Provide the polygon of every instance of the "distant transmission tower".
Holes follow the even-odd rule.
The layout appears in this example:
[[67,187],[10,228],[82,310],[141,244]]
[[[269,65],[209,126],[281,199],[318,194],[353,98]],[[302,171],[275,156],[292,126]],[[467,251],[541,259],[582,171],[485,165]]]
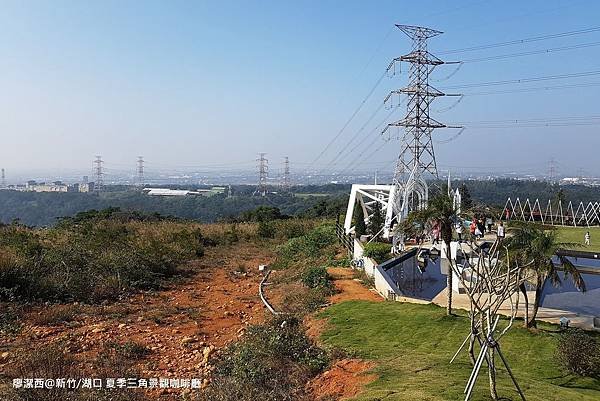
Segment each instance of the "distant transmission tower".
[[554,183],[556,181],[557,171],[557,164],[554,158],[551,158],[549,162],[548,163],[548,179],[550,183]]
[[3,167],[1,170],[0,187],[1,188],[6,188],[6,183],[5,170]]
[[254,195],[260,194],[261,196],[265,196],[267,191],[268,164],[268,160],[265,157],[266,153],[259,153],[259,158],[257,159],[258,165],[259,179],[257,187],[254,193]]
[[98,192],[102,191],[103,187],[103,162],[102,157],[98,155],[94,161],[94,171],[96,178],[96,180],[94,185],[94,189],[97,193]]
[[282,182],[281,184],[283,189],[288,190],[290,187],[290,173],[289,162],[289,158],[286,156],[284,159],[284,170]]
[[143,156],[138,156],[137,165],[137,183],[138,185],[143,187],[144,185],[144,161]]
[[384,231],[388,236],[394,219],[399,221],[407,216],[410,211],[420,209],[428,203],[428,187],[424,176],[428,173],[437,178],[438,174],[432,139],[432,133],[434,129],[448,127],[430,117],[430,105],[435,98],[443,96],[461,96],[457,94],[447,95],[429,85],[429,76],[435,67],[445,63],[427,51],[427,40],[443,33],[429,28],[404,25],[395,26],[412,39],[413,43],[411,52],[393,60],[388,67],[388,73],[395,70],[396,63],[407,62],[410,66],[408,74],[409,78],[408,85],[404,88],[393,91],[386,97],[385,101],[396,95],[407,95],[407,114],[403,119],[390,124],[384,129],[383,134],[391,127],[404,127],[404,132],[401,138],[401,146],[394,174],[389,202],[393,206],[387,209]]

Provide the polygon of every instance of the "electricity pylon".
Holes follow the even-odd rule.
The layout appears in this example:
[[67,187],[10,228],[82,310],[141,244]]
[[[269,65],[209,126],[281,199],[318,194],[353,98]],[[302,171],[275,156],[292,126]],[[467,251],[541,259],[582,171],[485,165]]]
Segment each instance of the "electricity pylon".
[[138,186],[143,187],[144,185],[144,161],[143,156],[138,156],[137,165],[137,182]]
[[289,158],[286,156],[284,159],[284,170],[281,185],[284,190],[289,190],[290,186],[290,175]]
[[432,132],[437,128],[443,128],[447,126],[430,117],[430,105],[435,98],[443,96],[461,96],[457,94],[447,95],[436,89],[429,84],[429,76],[435,67],[446,63],[434,56],[427,49],[427,40],[443,33],[436,30],[422,27],[405,25],[395,25],[413,41],[411,52],[393,60],[388,67],[387,72],[394,71],[398,63],[406,62],[410,65],[408,74],[409,78],[408,85],[404,88],[392,91],[386,98],[385,103],[395,95],[407,95],[407,112],[404,118],[387,125],[382,133],[389,132],[391,127],[404,127],[404,132],[401,138],[401,146],[395,169],[389,201],[392,207],[387,207],[384,232],[388,236],[394,220],[401,221],[411,210],[417,210],[425,206],[428,201],[428,187],[425,180],[426,174],[437,178],[438,174],[432,138]]
[[96,181],[94,185],[94,189],[97,193],[98,192],[102,191],[103,187],[103,163],[102,157],[98,155],[94,161],[94,170],[96,178]]
[[254,191],[253,195],[261,194],[260,195],[265,197],[267,190],[268,165],[268,161],[265,157],[266,153],[259,153],[259,158],[257,159],[258,165],[259,179],[256,190]]

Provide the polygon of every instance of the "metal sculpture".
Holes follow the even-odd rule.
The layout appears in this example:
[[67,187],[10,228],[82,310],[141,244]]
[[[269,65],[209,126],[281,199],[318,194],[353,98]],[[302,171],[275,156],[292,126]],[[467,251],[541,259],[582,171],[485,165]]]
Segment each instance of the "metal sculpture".
[[[465,401],[469,400],[483,364],[487,363],[491,396],[494,400],[498,399],[496,388],[496,376],[495,355],[499,356],[521,398],[525,401],[525,397],[501,349],[500,340],[511,328],[518,312],[519,296],[519,288],[526,279],[524,275],[525,267],[517,264],[512,264],[507,249],[502,247],[501,241],[495,241],[488,250],[479,248],[475,250],[474,245],[467,244],[471,249],[470,256],[463,265],[458,265],[449,260],[451,269],[458,278],[470,301],[470,310],[471,330],[449,363],[454,361],[465,346],[469,343],[469,353],[474,366],[464,389]],[[505,319],[500,319],[500,308],[504,305],[508,305],[510,310]],[[477,358],[474,357],[474,348],[479,345],[479,352]]]

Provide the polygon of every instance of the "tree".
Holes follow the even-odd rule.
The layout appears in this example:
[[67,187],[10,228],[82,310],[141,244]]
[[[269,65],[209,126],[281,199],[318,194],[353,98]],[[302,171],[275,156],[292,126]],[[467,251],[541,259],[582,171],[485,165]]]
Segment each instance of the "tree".
[[[440,193],[430,200],[427,207],[421,210],[413,212],[408,216],[409,224],[414,225],[421,225],[422,228],[427,224],[432,225],[436,223],[439,224],[441,237],[446,247],[446,255],[451,256],[450,243],[452,239],[452,233],[454,222],[457,216],[457,211],[454,207],[452,198],[444,193]],[[451,267],[447,275],[447,296],[448,300],[447,309],[447,314],[452,316],[452,271],[453,271],[451,258],[448,258]]]
[[473,206],[473,201],[471,197],[470,191],[465,183],[462,183],[459,187],[459,192],[461,196],[461,206],[466,210],[471,209]]
[[366,232],[366,227],[364,219],[364,212],[362,207],[359,202],[355,206],[354,217],[355,215],[355,234],[356,238],[360,239],[360,236],[364,235]]
[[559,201],[562,204],[564,204],[566,200],[566,196],[564,191],[561,187],[557,192],[555,196],[555,199],[558,206]]
[[552,285],[558,286],[562,285],[558,268],[553,259],[557,257],[565,278],[570,278],[578,289],[582,291],[586,290],[582,275],[569,259],[557,252],[558,250],[579,245],[559,242],[555,231],[546,229],[540,225],[533,223],[522,223],[512,222],[513,226],[509,230],[512,235],[506,240],[509,251],[514,253],[517,259],[524,265],[525,273],[529,273],[532,277],[531,283],[534,287],[535,294],[531,316],[529,316],[529,300],[523,286],[521,290],[525,295],[525,305],[526,311],[525,326],[529,328],[536,327],[536,317],[540,306],[543,289],[549,280]]
[[384,219],[380,202],[374,202],[372,211],[369,219],[368,226],[368,232],[375,238],[379,237],[384,224]]

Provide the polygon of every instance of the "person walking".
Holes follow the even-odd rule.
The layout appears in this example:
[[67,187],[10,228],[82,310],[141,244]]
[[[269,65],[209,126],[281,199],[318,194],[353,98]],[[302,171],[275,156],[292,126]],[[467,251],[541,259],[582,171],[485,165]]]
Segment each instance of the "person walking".
[[437,245],[439,244],[440,234],[440,227],[438,222],[436,222],[433,227],[432,230],[432,245]]
[[499,242],[502,242],[505,237],[505,228],[502,221],[500,221],[498,226],[497,229],[497,238]]
[[462,242],[462,240],[463,226],[461,221],[460,221],[456,223],[455,228],[456,233],[458,238],[458,243]]
[[472,240],[473,239],[475,239],[477,225],[475,220],[474,218],[469,227],[469,228]]
[[493,221],[491,217],[487,216],[489,217],[486,217],[486,220],[487,232],[490,233],[492,232]]
[[585,242],[585,245],[588,246],[590,245],[590,233],[591,232],[587,231],[584,238]]
[[485,232],[485,227],[484,220],[481,218],[480,217],[477,221],[477,229],[479,230],[480,234],[479,234],[481,238],[484,236]]

